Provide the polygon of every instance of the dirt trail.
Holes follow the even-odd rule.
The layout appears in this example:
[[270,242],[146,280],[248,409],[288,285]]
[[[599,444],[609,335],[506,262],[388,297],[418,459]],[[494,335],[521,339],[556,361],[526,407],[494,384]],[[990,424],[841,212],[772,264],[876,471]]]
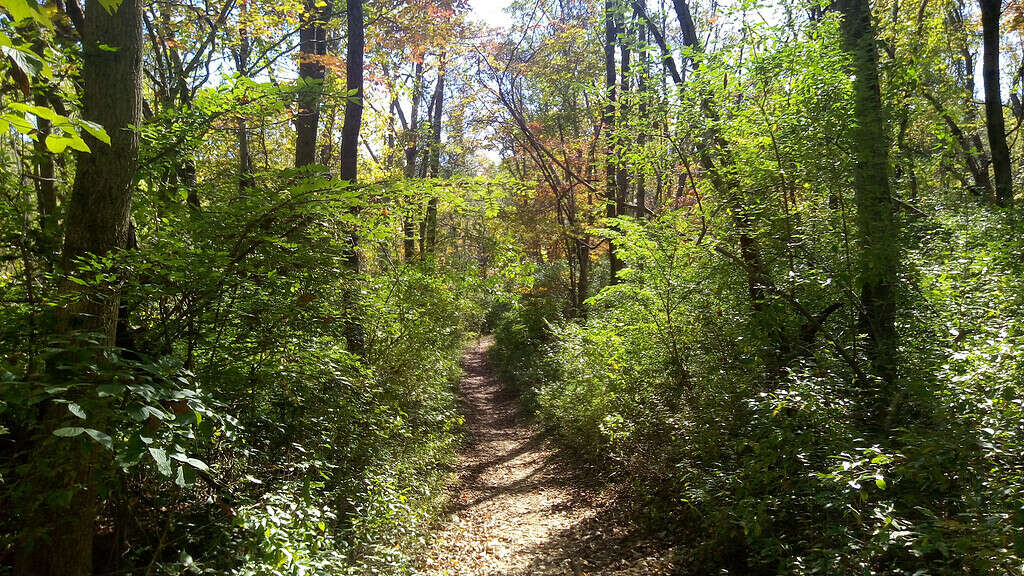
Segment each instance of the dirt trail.
[[459,460],[460,480],[453,485],[447,518],[431,547],[426,564],[426,574],[431,576],[634,575],[655,576],[672,573],[672,563],[658,546],[638,536],[638,532],[616,505],[615,487],[601,487],[587,481],[586,474],[544,439],[538,430],[520,415],[517,398],[499,383],[486,359],[491,340],[486,338],[467,351],[462,361],[466,372],[460,384],[470,441]]

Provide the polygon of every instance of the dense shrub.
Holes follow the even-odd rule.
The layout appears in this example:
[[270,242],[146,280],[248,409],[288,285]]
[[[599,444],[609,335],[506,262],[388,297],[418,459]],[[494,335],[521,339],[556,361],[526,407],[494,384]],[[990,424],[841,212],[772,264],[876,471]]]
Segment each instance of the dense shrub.
[[[688,225],[671,217],[626,231],[622,245],[630,265],[623,282],[592,297],[586,320],[537,320],[540,308],[529,295],[504,318],[494,357],[532,389],[537,414],[565,443],[627,475],[651,520],[678,532],[689,544],[692,567],[703,574],[715,567],[742,572],[821,574],[1009,573],[1019,566],[1021,508],[1020,323],[1011,311],[1021,295],[1019,249],[1002,216],[935,205],[932,220],[913,223],[916,267],[907,269],[901,330],[904,336],[900,410],[890,434],[881,434],[858,412],[853,372],[835,348],[849,344],[820,341],[813,349],[783,358],[751,318],[732,264],[703,247],[666,241]],[[850,321],[839,312],[828,320],[829,335],[841,334]],[[544,337],[527,337],[529,326],[545,325]]]

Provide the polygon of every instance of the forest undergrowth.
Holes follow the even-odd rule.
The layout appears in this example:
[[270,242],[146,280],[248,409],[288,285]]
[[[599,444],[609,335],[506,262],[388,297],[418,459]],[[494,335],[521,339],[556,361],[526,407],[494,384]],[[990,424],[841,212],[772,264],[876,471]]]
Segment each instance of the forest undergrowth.
[[[492,363],[560,449],[580,456],[623,494],[638,525],[668,540],[680,573],[946,576],[1024,574],[1024,282],[1024,145],[1024,8],[1018,1],[907,0],[514,0],[497,6],[451,0],[0,0],[0,576],[411,575],[421,569],[444,515],[468,427],[458,409],[459,356],[476,333],[493,331]],[[578,511],[562,515],[570,535],[601,528]],[[563,554],[559,566],[589,566]]]

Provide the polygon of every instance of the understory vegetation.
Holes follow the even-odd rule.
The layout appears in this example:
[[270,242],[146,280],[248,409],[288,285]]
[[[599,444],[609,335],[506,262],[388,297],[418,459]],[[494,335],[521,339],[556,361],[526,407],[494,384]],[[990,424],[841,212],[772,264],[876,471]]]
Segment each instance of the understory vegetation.
[[875,575],[1022,574],[1024,561],[1024,216],[1021,212],[1024,12],[1018,2],[943,0],[738,1],[514,0],[496,27],[497,8],[459,0],[0,0],[0,575],[41,576],[220,574],[253,575],[417,574],[433,541],[464,434],[457,389],[460,355],[475,335],[493,331],[492,363],[552,436],[624,486],[637,517],[678,552],[678,573]]
[[[827,339],[782,358],[763,327],[751,325],[742,307],[746,294],[731,263],[706,247],[687,248],[665,240],[693,232],[693,223],[670,216],[623,234],[628,274],[621,283],[589,299],[586,319],[566,320],[560,316],[559,286],[537,284],[496,320],[495,362],[520,389],[539,418],[560,440],[632,484],[638,508],[655,525],[679,534],[692,566],[745,572],[818,574],[1015,573],[1020,563],[1022,401],[1019,394],[1021,265],[1018,239],[992,242],[991,237],[1013,238],[1005,216],[974,205],[935,203],[921,206],[930,216],[908,223],[907,234],[916,265],[905,268],[900,323],[908,335],[900,349],[904,388],[890,432],[882,435],[859,414],[856,375],[836,348],[853,349],[856,317],[829,319]],[[819,311],[845,295],[823,272],[843,268],[842,261],[822,258],[814,281],[797,284],[802,306]]]

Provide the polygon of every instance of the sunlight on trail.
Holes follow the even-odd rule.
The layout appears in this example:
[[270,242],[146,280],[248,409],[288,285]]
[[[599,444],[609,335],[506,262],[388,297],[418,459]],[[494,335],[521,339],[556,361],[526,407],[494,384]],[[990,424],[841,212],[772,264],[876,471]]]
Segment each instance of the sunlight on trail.
[[588,486],[580,472],[543,439],[538,430],[519,416],[517,399],[500,385],[487,362],[486,353],[492,341],[484,338],[463,357],[466,373],[461,385],[470,443],[460,459],[460,475],[448,508],[450,515],[431,548],[426,573],[435,576],[633,574],[657,575],[671,573],[671,561],[649,553],[650,544],[632,536],[632,527],[613,506],[615,489]]

